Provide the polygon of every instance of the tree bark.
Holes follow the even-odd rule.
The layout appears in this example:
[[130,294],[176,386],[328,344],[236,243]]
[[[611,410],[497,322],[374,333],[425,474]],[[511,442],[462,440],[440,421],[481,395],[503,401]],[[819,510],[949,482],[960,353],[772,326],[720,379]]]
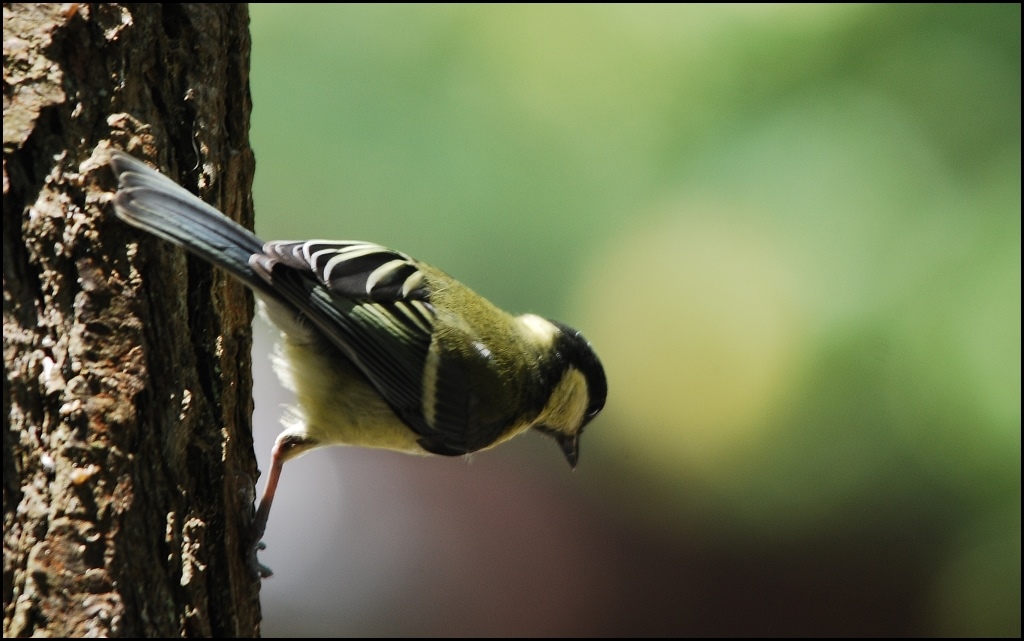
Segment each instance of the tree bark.
[[169,245],[125,226],[114,217],[110,200],[115,184],[103,152],[113,146],[151,162],[233,218],[251,226],[254,161],[248,138],[250,110],[248,12],[244,5],[4,4],[3,306],[4,356],[3,508],[4,512],[4,636],[256,636],[259,630],[259,581],[251,562],[249,535],[256,464],[252,449],[250,365],[252,298],[242,286]]

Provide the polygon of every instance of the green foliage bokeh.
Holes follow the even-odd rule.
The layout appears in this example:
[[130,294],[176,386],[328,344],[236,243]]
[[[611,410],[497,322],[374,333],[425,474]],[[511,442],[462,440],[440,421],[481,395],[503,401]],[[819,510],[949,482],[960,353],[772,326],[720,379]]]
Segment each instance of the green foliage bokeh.
[[690,527],[692,540],[754,547],[845,534],[920,552],[920,610],[905,614],[905,633],[1020,635],[1020,5],[929,6],[352,6],[253,5],[252,10],[257,229],[266,238],[359,238],[391,246],[441,267],[506,309],[554,316],[581,328],[605,361],[611,387],[607,410],[588,432],[585,453],[605,472],[587,488],[630,521],[668,533]]

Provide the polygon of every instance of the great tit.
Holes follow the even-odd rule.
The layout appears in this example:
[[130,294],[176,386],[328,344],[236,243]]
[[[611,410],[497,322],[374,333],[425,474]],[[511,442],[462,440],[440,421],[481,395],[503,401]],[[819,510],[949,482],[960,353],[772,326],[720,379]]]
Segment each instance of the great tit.
[[116,215],[128,224],[165,239],[222,268],[256,292],[265,315],[282,331],[275,368],[283,383],[297,395],[298,406],[274,445],[269,476],[254,522],[256,540],[262,537],[284,462],[319,446],[352,445],[455,457],[489,448],[532,428],[555,439],[572,468],[577,464],[579,440],[584,428],[604,407],[607,391],[605,372],[591,345],[576,329],[532,314],[511,316],[447,274],[402,253],[369,242],[316,240],[265,242],[162,174],[123,152],[111,151],[110,164],[120,184],[114,202]]

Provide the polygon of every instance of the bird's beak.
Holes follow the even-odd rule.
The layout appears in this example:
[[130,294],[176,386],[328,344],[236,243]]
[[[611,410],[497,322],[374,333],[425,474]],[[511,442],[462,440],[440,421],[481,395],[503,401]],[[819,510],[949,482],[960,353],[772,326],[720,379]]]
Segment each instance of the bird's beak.
[[569,435],[559,434],[554,436],[571,468],[575,469],[578,460],[579,450],[579,435]]

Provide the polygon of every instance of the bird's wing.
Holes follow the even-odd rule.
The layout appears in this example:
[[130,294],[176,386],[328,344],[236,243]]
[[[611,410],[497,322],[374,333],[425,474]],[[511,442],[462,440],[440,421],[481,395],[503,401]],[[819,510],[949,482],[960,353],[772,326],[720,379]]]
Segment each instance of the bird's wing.
[[[469,406],[469,387],[459,366],[440,366],[436,353],[431,351],[435,314],[427,279],[414,260],[405,254],[366,242],[313,240],[309,241],[276,241],[265,243],[262,254],[253,259],[255,271],[281,292],[317,326],[320,331],[358,366],[400,418],[421,436],[420,443],[426,450],[443,455],[461,455],[471,450],[466,442]],[[424,382],[433,392],[429,410],[424,410]],[[436,371],[429,382],[424,381],[428,366]]]

